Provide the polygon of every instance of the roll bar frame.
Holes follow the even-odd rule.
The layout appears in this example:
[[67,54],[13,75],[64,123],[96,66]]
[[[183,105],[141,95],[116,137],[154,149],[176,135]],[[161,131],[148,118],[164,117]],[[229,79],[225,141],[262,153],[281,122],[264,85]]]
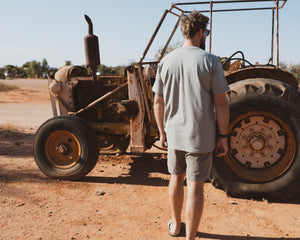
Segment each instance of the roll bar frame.
[[[219,1],[215,0],[213,1],[195,2],[177,3],[171,4],[170,8],[165,10],[157,26],[148,43],[138,64],[151,64],[158,63],[164,56],[168,46],[174,35],[179,25],[181,17],[186,14],[193,12],[191,11],[187,11],[180,8],[179,6],[198,5],[209,5],[209,10],[199,10],[200,13],[210,13],[210,27],[211,33],[209,39],[209,52],[211,52],[212,44],[213,15],[212,13],[217,12],[247,11],[270,10],[272,11],[272,31],[271,50],[271,54],[270,63],[273,64],[274,44],[274,39],[275,17],[276,19],[276,67],[279,67],[279,9],[283,8],[287,1],[288,0],[235,0]],[[143,62],[151,46],[165,19],[168,14],[176,15],[178,19],[164,47],[158,60],[150,62]],[[273,6],[267,7],[238,8],[222,9],[213,9],[214,5],[218,4],[249,3],[257,3],[260,2],[273,2]],[[174,11],[175,10],[179,11],[179,14]]]

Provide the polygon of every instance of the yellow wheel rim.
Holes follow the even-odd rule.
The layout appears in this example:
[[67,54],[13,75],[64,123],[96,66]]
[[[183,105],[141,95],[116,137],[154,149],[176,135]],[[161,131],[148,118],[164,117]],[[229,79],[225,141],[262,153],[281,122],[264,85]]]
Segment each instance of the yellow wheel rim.
[[74,134],[68,131],[64,130],[59,130],[52,133],[47,139],[45,146],[45,151],[47,159],[52,163],[55,167],[65,169],[69,168],[75,165],[80,159],[82,149],[78,139]]
[[238,175],[243,178],[254,182],[269,181],[281,175],[289,168],[293,161],[296,149],[295,137],[291,129],[282,119],[271,113],[260,111],[253,111],[242,115],[230,123],[229,129],[230,135],[229,144],[230,150],[225,159],[229,167]]

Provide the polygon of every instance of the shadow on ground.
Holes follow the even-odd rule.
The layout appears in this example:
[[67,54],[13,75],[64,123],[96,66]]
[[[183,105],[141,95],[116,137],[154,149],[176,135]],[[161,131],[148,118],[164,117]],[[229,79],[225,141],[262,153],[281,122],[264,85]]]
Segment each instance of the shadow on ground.
[[284,237],[276,238],[265,237],[251,236],[239,236],[225,235],[206,233],[198,232],[197,235],[198,238],[212,239],[225,240],[277,240],[281,239],[290,240],[299,240],[300,238],[300,237],[292,238],[287,237],[283,238]]
[[[107,155],[108,161],[114,161],[118,162],[123,157],[128,158],[127,163],[129,166],[129,172],[125,174],[121,174],[117,177],[97,176],[87,176],[77,181],[95,183],[122,184],[143,185],[150,186],[161,186],[165,187],[168,186],[169,177],[168,176],[166,154],[156,153],[145,153],[141,155],[129,155],[121,156]],[[32,156],[32,145],[34,134],[32,133],[26,133],[15,130],[7,130],[0,127],[0,156],[4,156],[23,157]],[[46,177],[37,169],[34,169],[23,166],[22,162],[19,163],[20,159],[11,164],[17,165],[13,168],[9,168],[8,171],[5,166],[0,166],[0,181],[11,182],[16,182],[20,181],[24,182],[24,179],[29,182],[33,181],[33,182],[41,180],[42,181],[54,181]],[[300,204],[300,193],[296,193],[290,200],[282,202],[273,202],[276,203]],[[223,238],[227,240],[231,238]]]
[[168,174],[167,165],[167,161],[163,154],[149,153],[144,153],[143,155],[137,156],[130,156],[131,162],[129,163],[130,169],[129,174],[121,175],[117,177],[88,176],[85,177],[79,181],[99,183],[118,184],[129,184],[138,185],[161,186],[168,186],[168,182],[169,180],[162,177],[155,177],[150,174]]
[[14,130],[9,130],[1,128],[0,129],[0,156],[32,156],[32,144],[34,136],[34,134],[32,133],[25,133],[20,131]]
[[[165,154],[161,154],[145,153],[144,155],[131,157],[132,161],[130,164],[130,172],[124,176],[122,175],[115,177],[90,176],[87,176],[80,180],[80,182],[100,183],[115,184],[129,184],[138,185],[161,186],[168,186],[169,178],[155,177],[152,176],[153,173],[168,174],[167,165],[167,160]],[[290,199],[285,201],[278,201],[275,203],[288,204],[300,204],[300,192],[296,194]],[[255,239],[254,237],[249,239]],[[223,238],[226,239],[231,239],[229,238]]]

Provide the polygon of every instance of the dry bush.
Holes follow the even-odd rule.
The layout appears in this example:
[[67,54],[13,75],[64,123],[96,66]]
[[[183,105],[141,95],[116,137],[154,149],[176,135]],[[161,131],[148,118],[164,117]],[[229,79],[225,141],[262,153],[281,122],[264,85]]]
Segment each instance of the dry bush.
[[14,85],[9,85],[1,83],[0,84],[0,91],[8,91],[18,89],[20,88]]

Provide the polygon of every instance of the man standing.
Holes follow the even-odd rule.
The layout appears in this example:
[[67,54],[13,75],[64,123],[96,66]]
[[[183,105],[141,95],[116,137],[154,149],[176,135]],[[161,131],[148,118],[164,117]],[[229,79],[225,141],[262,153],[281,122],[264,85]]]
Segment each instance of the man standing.
[[[153,88],[155,93],[154,104],[154,114],[160,134],[159,146],[163,148],[168,148],[168,169],[171,175],[169,186],[169,197],[172,219],[167,223],[170,236],[179,236],[181,231],[181,213],[184,196],[184,181],[187,177],[186,224],[186,240],[195,239],[203,208],[203,189],[204,181],[209,177],[212,161],[212,153],[214,149],[218,157],[225,156],[228,150],[227,139],[229,116],[229,109],[225,91],[229,90],[220,61],[217,57],[205,51],[205,41],[210,31],[206,29],[209,18],[195,11],[181,19],[181,29],[184,39],[184,43],[182,47],[175,50],[162,59],[158,66],[156,78]],[[214,115],[214,108],[216,114],[218,126],[218,136],[216,141],[216,129]],[[168,147],[164,145],[167,139]]]

